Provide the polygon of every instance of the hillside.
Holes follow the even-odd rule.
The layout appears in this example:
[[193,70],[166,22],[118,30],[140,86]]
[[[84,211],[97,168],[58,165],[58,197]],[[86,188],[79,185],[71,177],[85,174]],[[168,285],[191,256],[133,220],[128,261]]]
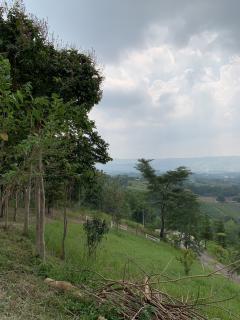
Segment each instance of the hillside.
[[[144,275],[143,270],[149,274],[159,274],[163,273],[163,277],[174,279],[184,276],[183,267],[177,259],[181,254],[181,250],[176,249],[165,243],[155,243],[146,239],[140,235],[131,234],[125,231],[121,231],[111,230],[102,244],[97,256],[96,260],[90,261],[86,260],[84,243],[85,245],[84,235],[82,230],[82,226],[76,223],[71,223],[69,226],[69,234],[66,245],[67,252],[65,268],[50,269],[48,276],[53,277],[57,277],[77,283],[81,282],[84,278],[87,282],[89,274],[96,272],[109,278],[116,279],[120,279],[124,277],[131,279],[143,279]],[[203,297],[211,296],[213,300],[223,300],[234,296],[234,298],[219,305],[214,305],[209,307],[205,310],[208,315],[214,317],[220,317],[220,319],[229,319],[229,315],[222,308],[230,309],[232,313],[240,313],[240,305],[239,286],[225,278],[217,276],[218,277],[194,279],[173,283],[164,283],[164,290],[179,298],[185,296],[189,295],[193,298],[198,296]],[[60,247],[62,231],[62,226],[60,221],[52,221],[47,225],[46,234],[47,247],[50,252],[60,253]],[[208,274],[211,269],[207,270],[196,259],[191,271],[191,275]],[[77,271],[69,273],[69,269]],[[84,270],[88,269],[87,274]]]
[[[92,301],[76,298],[70,294],[53,289],[43,282],[48,275],[51,270],[55,270],[54,277],[58,279],[63,279],[67,272],[73,271],[67,263],[65,264],[59,259],[48,254],[47,263],[43,264],[34,254],[33,242],[23,237],[16,227],[12,227],[10,231],[6,233],[1,227],[0,234],[0,239],[1,243],[0,250],[0,320],[77,320],[96,320],[99,316],[108,314],[108,309],[99,307]],[[57,274],[57,270],[65,271],[65,275],[62,273]]]
[[[48,254],[46,264],[42,264],[33,254],[32,240],[24,238],[17,229],[12,229],[8,233],[1,231],[0,236],[1,246],[0,250],[1,284],[1,310],[4,317],[0,319],[37,319],[41,320],[60,319],[76,319],[97,320],[99,315],[104,315],[108,320],[118,319],[108,309],[96,307],[93,302],[83,301],[62,293],[57,292],[47,287],[43,280],[48,277],[58,280],[67,280],[74,284],[91,283],[92,277],[95,273],[114,279],[120,279],[124,276],[125,278],[142,280],[144,276],[143,271],[149,274],[162,274],[163,279],[174,279],[184,276],[183,268],[177,259],[181,254],[180,250],[176,249],[165,243],[155,243],[146,239],[142,236],[124,231],[111,230],[102,244],[95,259],[86,260],[85,251],[85,240],[81,224],[76,221],[69,223],[69,231],[66,244],[66,262],[59,260],[61,238],[62,234],[62,223],[58,219],[49,221],[46,226],[46,238]],[[203,307],[202,312],[212,317],[217,317],[221,319],[232,319],[226,310],[230,309],[233,314],[240,313],[240,307],[239,286],[221,276],[209,278],[194,278],[183,281],[164,284],[163,290],[178,298],[188,296],[201,298],[209,296],[213,300],[225,300],[220,304]],[[211,269],[207,270],[196,260],[191,270],[191,275],[208,274]]]
[[0,247],[0,266],[1,270],[0,275],[0,305],[1,319],[7,319],[12,320],[16,319],[20,320],[31,319],[47,320],[56,319],[73,319],[67,306],[68,302],[66,298],[49,289],[43,282],[43,277],[40,276],[41,272],[40,271],[41,264],[37,259],[33,257],[32,244],[29,240],[23,238],[17,230],[13,230],[7,234],[1,230],[0,235],[1,246]]
[[209,197],[210,200],[206,200],[207,198],[204,199],[200,198],[201,208],[201,212],[205,213],[211,217],[219,219],[225,219],[230,218],[235,220],[236,222],[240,222],[240,205],[239,203],[231,202],[226,202],[222,203],[218,202],[214,199],[213,200]]

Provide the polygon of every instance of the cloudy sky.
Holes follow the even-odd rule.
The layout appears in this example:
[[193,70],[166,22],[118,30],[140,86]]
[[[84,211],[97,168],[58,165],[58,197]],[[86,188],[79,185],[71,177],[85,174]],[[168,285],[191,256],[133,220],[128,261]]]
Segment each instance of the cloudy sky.
[[115,158],[137,158],[141,157],[154,158],[224,155],[240,155],[240,21],[239,17],[240,7],[240,0],[63,0],[25,0],[27,10],[43,18],[47,18],[51,30],[64,42],[83,50],[94,50],[105,77],[103,100],[91,113],[91,117],[95,120],[99,131],[110,144],[111,155]]

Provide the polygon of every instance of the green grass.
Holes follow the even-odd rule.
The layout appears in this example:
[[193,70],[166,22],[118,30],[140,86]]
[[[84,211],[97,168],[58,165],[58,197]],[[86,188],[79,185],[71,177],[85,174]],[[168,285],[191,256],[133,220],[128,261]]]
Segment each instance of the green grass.
[[[1,243],[0,250],[0,320],[19,320],[73,320],[97,320],[100,314],[106,317],[109,313],[109,306],[98,307],[93,301],[84,299],[80,300],[70,295],[53,290],[47,285],[43,281],[50,270],[65,270],[66,265],[58,259],[48,255],[47,263],[43,264],[39,259],[34,256],[34,248],[31,240],[23,237],[18,229],[12,228],[7,232],[0,228],[0,239]],[[118,318],[107,318],[113,320]]]
[[[85,240],[81,224],[70,224],[66,245],[67,256],[64,266],[52,266],[49,271],[49,276],[55,277],[76,282],[87,280],[87,276],[84,270],[87,269],[97,272],[109,278],[117,279],[122,278],[124,274],[128,277],[142,279],[144,274],[139,269],[143,269],[149,273],[161,273],[165,268],[165,274],[173,279],[183,275],[182,265],[176,259],[182,252],[165,243],[154,243],[142,237],[122,231],[111,231],[101,245],[95,260],[88,261],[85,255]],[[198,294],[205,297],[213,295],[213,299],[224,299],[234,296],[234,298],[219,305],[219,307],[228,308],[234,313],[240,313],[240,286],[220,276],[213,278],[209,278],[193,279],[170,284],[162,284],[162,289],[166,290],[174,295],[179,297],[188,294],[196,297]],[[62,225],[60,221],[55,221],[48,224],[46,228],[46,241],[49,252],[58,255],[60,252],[60,248],[62,229]],[[214,305],[204,310],[208,313],[210,319],[217,317],[221,319],[232,319],[228,314]],[[205,273],[198,261],[196,261],[193,266],[191,273],[193,275]]]

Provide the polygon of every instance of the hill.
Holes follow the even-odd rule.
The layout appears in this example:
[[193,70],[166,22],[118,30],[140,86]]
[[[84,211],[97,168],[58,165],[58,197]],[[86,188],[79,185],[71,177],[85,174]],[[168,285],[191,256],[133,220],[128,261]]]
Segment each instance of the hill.
[[[172,158],[154,159],[152,162],[153,167],[158,171],[163,171],[172,170],[180,166],[185,166],[192,170],[193,172],[198,173],[233,173],[240,172],[240,156],[228,156],[222,157],[210,157],[188,158]],[[113,161],[105,165],[97,165],[97,168],[111,175],[124,174],[133,175],[139,175],[135,167],[138,159],[114,159]]]
[[209,197],[209,201],[207,197],[203,198],[200,198],[201,207],[201,211],[206,214],[213,218],[221,219],[224,220],[233,219],[237,222],[239,223],[240,221],[240,204],[235,202],[227,202],[221,203]]

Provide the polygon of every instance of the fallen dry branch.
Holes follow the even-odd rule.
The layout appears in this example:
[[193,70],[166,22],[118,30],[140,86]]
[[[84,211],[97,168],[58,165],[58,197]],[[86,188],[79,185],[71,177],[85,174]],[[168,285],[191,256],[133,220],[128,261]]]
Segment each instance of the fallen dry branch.
[[[207,297],[197,297],[190,299],[189,294],[185,297],[181,297],[180,299],[173,297],[163,290],[163,284],[170,284],[176,282],[202,278],[209,278],[220,275],[219,274],[223,268],[219,269],[204,275],[195,275],[186,277],[182,277],[174,279],[169,278],[165,280],[161,280],[166,276],[163,273],[151,275],[147,275],[146,272],[142,272],[144,279],[143,281],[130,281],[125,279],[116,281],[105,277],[97,273],[98,279],[94,279],[95,289],[92,295],[97,300],[99,304],[109,303],[113,308],[117,310],[122,319],[137,320],[141,319],[164,320],[204,320],[209,319],[203,315],[201,311],[211,305],[215,305],[218,309],[222,303],[234,298],[218,299],[212,295]],[[234,319],[240,319],[239,315],[234,315]],[[229,264],[234,265],[239,264],[239,261]],[[91,294],[91,290],[88,289],[88,294]],[[223,267],[227,269],[230,265]]]
[[[176,298],[164,291],[162,285],[168,283],[170,284],[176,282],[196,278],[209,278],[217,275],[223,268],[206,274],[191,276],[174,279],[169,278],[165,281],[160,278],[165,277],[162,273],[158,275],[147,275],[146,272],[143,273],[144,277],[143,281],[130,281],[125,279],[125,271],[123,280],[114,280],[104,277],[96,272],[92,274],[92,279],[94,286],[81,285],[80,289],[64,281],[56,281],[49,279],[45,280],[49,285],[60,290],[69,291],[80,298],[87,297],[92,299],[100,305],[107,304],[117,311],[121,319],[132,320],[146,319],[159,320],[207,320],[208,318],[203,315],[201,310],[215,303],[216,307],[224,308],[218,305],[235,297],[223,299],[214,299],[213,295],[206,297],[196,297],[191,299],[188,293],[186,297]],[[239,315],[234,315],[234,318],[240,319]],[[236,265],[238,261],[230,265]],[[93,276],[97,274],[97,278]]]
[[[144,314],[149,316],[149,319],[158,320],[188,320],[192,319],[199,320],[206,320],[207,318],[202,315],[198,310],[198,301],[187,302],[181,301],[168,295],[168,294],[150,286],[149,278],[145,278],[142,284],[124,281],[118,281],[108,280],[106,284],[102,288],[97,291],[94,291],[93,296],[100,304],[109,303],[117,310],[120,316],[124,319],[136,320],[141,318]],[[204,304],[201,300],[199,304],[200,305]],[[89,288],[87,293],[91,295]]]

